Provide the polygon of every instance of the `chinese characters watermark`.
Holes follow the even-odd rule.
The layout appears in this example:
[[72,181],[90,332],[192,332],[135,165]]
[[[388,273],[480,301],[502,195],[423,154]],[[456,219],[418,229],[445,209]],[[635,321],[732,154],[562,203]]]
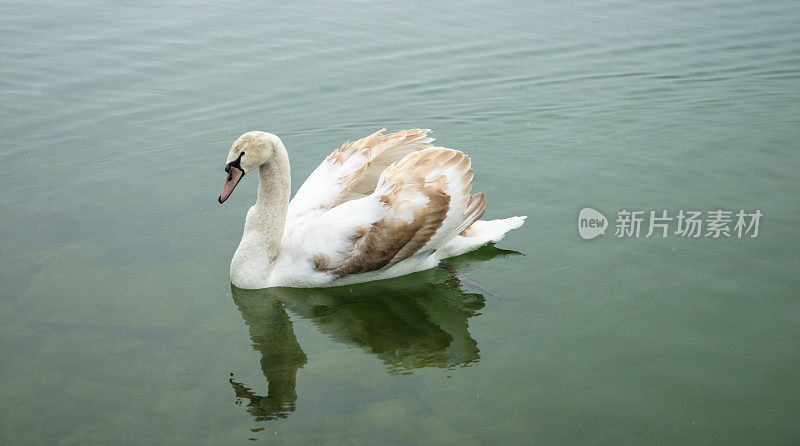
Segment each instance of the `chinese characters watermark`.
[[[622,210],[618,212],[615,221],[614,236],[618,238],[641,238],[677,236],[684,238],[746,238],[758,237],[760,220],[763,215],[762,210],[749,211],[742,209],[735,212],[721,209],[708,211],[682,210],[672,214],[667,210]],[[609,222],[602,213],[591,208],[583,208],[578,215],[578,234],[584,239],[591,239],[605,233]]]

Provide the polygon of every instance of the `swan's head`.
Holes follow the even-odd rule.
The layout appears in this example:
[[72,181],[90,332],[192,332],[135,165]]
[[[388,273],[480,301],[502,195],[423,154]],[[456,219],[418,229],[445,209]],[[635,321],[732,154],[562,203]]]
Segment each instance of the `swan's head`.
[[275,135],[269,133],[258,131],[251,131],[242,135],[233,143],[228,155],[225,169],[227,176],[223,189],[218,199],[219,203],[223,203],[228,198],[244,175],[265,163],[272,157],[279,140]]

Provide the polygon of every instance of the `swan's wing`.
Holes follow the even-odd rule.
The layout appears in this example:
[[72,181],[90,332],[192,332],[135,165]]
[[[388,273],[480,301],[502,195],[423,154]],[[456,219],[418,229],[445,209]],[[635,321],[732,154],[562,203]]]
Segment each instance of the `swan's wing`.
[[392,163],[399,160],[409,153],[430,147],[434,139],[427,136],[429,129],[412,129],[384,135],[382,130],[354,142],[349,141],[329,155],[311,174],[299,189],[289,204],[288,217],[290,219],[326,211],[346,201],[364,197],[372,193],[383,170]]
[[[336,230],[340,242],[324,256],[324,263],[313,260],[316,269],[328,271],[338,277],[376,270],[393,265],[416,254],[430,253],[454,237],[483,215],[487,203],[482,194],[470,195],[473,176],[469,158],[460,151],[437,147],[408,154],[399,162],[388,167],[382,174],[373,193],[366,197],[345,203],[324,214],[315,225],[330,235]],[[341,232],[341,225],[348,225],[352,228]],[[357,225],[354,219],[364,220]]]

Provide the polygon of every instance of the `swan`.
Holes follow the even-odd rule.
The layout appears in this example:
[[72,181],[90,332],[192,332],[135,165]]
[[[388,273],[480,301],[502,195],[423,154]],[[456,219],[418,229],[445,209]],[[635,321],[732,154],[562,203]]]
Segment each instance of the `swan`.
[[509,231],[523,225],[526,215],[488,221],[480,220],[487,207],[483,193],[471,194],[473,175],[470,158],[460,151],[431,145],[430,129],[411,129],[388,134],[383,129],[357,141],[349,141],[331,153],[309,176],[290,202],[291,181],[288,153],[280,138],[270,133],[255,130],[245,133],[232,144],[225,165],[227,177],[218,200],[221,204],[229,197],[244,175],[258,168],[259,181],[257,200],[247,213],[242,238],[230,265],[230,281],[238,288],[253,289],[276,287],[330,287],[395,277],[436,267],[442,259],[459,255],[500,240]]

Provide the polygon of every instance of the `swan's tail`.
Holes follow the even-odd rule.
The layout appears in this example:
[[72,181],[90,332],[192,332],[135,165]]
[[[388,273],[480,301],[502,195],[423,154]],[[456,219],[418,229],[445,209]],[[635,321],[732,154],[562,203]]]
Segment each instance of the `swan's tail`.
[[469,252],[489,243],[495,243],[499,241],[504,237],[506,233],[523,225],[527,216],[515,216],[504,219],[492,220],[480,220],[476,221],[458,235],[452,239],[440,250],[443,255],[441,258],[451,257],[463,254]]
[[514,229],[521,227],[528,216],[515,216],[504,219],[490,220],[478,220],[460,234],[468,238],[474,237],[487,240],[483,244],[500,241],[506,233]]

